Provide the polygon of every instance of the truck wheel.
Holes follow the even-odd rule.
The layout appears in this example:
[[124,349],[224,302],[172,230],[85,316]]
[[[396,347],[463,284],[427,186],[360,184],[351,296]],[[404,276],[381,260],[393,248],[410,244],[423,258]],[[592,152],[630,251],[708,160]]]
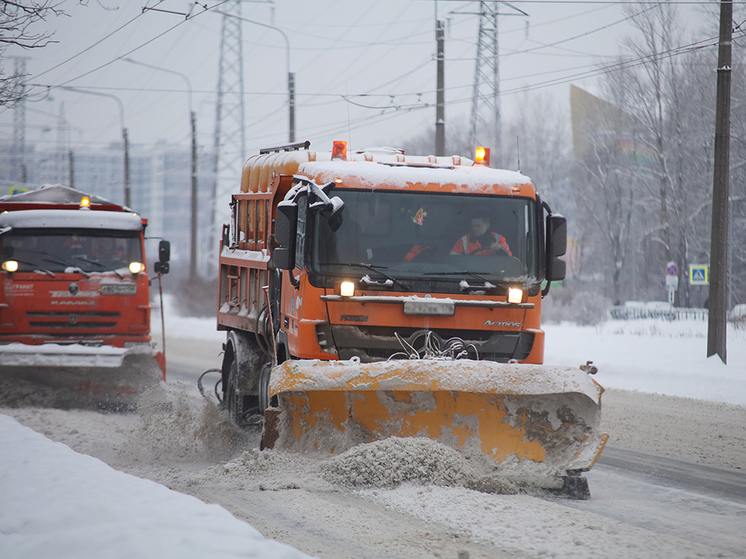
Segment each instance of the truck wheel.
[[238,394],[237,388],[238,384],[238,362],[234,358],[231,363],[225,393],[225,406],[230,418],[236,425],[241,426],[245,423],[244,397]]
[[260,374],[258,393],[259,406],[261,414],[264,414],[265,410],[272,405],[269,396],[269,383],[272,364],[270,363],[265,363],[262,367]]

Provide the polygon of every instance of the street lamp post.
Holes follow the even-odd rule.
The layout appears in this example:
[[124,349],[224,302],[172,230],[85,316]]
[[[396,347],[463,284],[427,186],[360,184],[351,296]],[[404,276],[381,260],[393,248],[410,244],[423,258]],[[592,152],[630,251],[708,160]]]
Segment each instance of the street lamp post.
[[290,73],[290,48],[289,39],[286,33],[280,29],[274,26],[218,10],[213,10],[217,13],[243,21],[271,29],[275,30],[282,35],[286,45],[286,67],[288,79],[288,92],[289,114],[289,143],[295,143],[295,80],[294,73]]
[[118,104],[120,112],[120,118],[123,140],[124,162],[124,206],[131,207],[129,156],[128,131],[124,125],[124,111],[122,102],[116,95],[91,91],[75,87],[67,86],[57,86],[61,89],[98,96],[107,97],[116,100]]
[[125,58],[124,60],[131,63],[153,69],[177,75],[183,78],[187,82],[191,135],[191,209],[190,246],[190,260],[189,277],[191,281],[197,278],[197,251],[198,221],[197,200],[198,196],[197,179],[197,151],[196,128],[196,116],[192,106],[192,90],[191,83],[187,76],[179,72],[172,70],[137,61],[130,58]]

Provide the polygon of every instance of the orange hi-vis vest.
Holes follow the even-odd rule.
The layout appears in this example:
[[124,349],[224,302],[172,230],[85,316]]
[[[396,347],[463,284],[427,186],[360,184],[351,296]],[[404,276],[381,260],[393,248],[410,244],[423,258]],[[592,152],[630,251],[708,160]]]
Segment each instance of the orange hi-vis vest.
[[[483,247],[478,240],[474,239],[472,234],[470,233],[465,235],[455,243],[452,249],[452,253],[469,255],[473,254],[480,255],[492,255],[497,254],[497,251],[488,247]],[[494,240],[498,242],[500,249],[505,250],[508,254],[512,256],[512,253],[509,248],[506,240],[503,236],[491,231]]]

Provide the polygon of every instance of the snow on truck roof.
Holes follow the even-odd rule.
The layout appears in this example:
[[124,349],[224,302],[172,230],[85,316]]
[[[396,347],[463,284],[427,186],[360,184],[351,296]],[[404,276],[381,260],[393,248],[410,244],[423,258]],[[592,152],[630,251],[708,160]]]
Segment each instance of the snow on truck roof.
[[0,227],[27,228],[31,229],[46,228],[70,228],[131,231],[140,231],[144,229],[142,219],[139,215],[132,213],[104,211],[80,210],[57,210],[45,209],[35,210],[31,209],[0,213]]
[[337,181],[339,187],[390,188],[394,189],[435,190],[467,193],[514,194],[519,193],[524,196],[533,194],[534,188],[531,180],[520,172],[490,168],[479,165],[474,166],[407,163],[368,161],[333,161],[301,162],[298,173],[313,179],[319,184]]
[[[0,197],[0,204],[7,203],[71,204],[75,205],[80,204],[82,197],[88,197],[92,205],[118,206],[119,205],[104,198],[88,194],[84,192],[65,186],[57,184],[58,185],[44,185],[38,189],[23,193]],[[120,205],[123,210],[128,210],[130,209]]]

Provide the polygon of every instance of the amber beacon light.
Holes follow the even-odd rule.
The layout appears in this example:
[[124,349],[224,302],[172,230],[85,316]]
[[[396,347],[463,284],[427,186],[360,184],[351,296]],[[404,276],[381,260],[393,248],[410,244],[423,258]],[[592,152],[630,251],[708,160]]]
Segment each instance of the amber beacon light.
[[481,165],[489,167],[490,165],[490,149],[483,147],[477,147],[475,153],[475,163]]
[[347,142],[343,141],[334,141],[333,144],[332,155],[332,159],[336,159],[347,160]]

